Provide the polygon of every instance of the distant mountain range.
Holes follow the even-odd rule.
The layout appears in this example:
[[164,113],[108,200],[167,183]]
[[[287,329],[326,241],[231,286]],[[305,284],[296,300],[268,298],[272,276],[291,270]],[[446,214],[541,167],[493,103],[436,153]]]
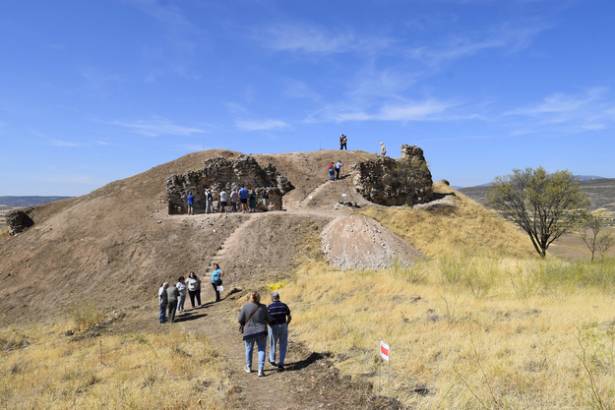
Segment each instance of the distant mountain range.
[[41,205],[51,202],[63,199],[71,198],[66,196],[0,196],[0,207],[11,208],[20,208]]
[[[581,186],[581,190],[589,196],[592,209],[605,208],[615,212],[615,178],[606,178],[594,176],[575,176]],[[458,188],[462,193],[483,204],[487,205],[486,195],[491,183],[472,187]]]

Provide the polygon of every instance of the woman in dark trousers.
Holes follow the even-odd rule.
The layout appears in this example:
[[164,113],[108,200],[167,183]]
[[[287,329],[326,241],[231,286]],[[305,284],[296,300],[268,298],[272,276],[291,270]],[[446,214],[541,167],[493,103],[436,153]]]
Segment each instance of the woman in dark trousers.
[[220,292],[218,288],[220,285],[221,287],[223,283],[222,278],[222,274],[223,274],[219,264],[215,263],[212,264],[213,270],[210,276],[210,281],[215,293],[216,297],[216,302],[220,302]]
[[250,212],[252,213],[256,212],[257,202],[257,198],[256,191],[254,190],[252,190],[249,197],[249,204]]
[[[197,307],[201,305],[201,282],[197,275],[193,272],[190,272],[187,281],[188,292],[190,297],[191,305],[193,308]],[[194,303],[196,299],[196,304]]]

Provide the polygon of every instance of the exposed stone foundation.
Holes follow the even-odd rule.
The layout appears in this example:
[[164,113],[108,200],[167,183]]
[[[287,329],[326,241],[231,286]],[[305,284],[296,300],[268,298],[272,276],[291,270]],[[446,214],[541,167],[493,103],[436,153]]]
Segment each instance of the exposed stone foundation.
[[380,157],[375,160],[364,161],[357,164],[354,168],[356,172],[353,182],[356,189],[365,199],[378,204],[390,206],[411,205],[428,202],[432,196],[433,183],[431,174],[421,148],[416,146],[402,145],[402,157],[398,160],[388,157]]
[[[251,190],[255,189],[257,196],[257,207],[261,210],[283,210],[283,204],[282,197],[295,188],[287,178],[281,175],[273,165],[269,164],[264,168],[259,165],[255,158],[243,155],[235,159],[215,158],[205,161],[203,170],[190,171],[182,174],[169,177],[166,182],[169,214],[180,214],[187,213],[187,205],[186,200],[188,192],[192,191],[194,198],[194,212],[205,212],[205,200],[204,193],[207,188],[214,192],[214,201],[218,201],[217,195],[224,189],[229,195],[233,189],[239,189],[242,185]],[[266,206],[263,198],[267,197]]]
[[26,212],[19,210],[14,211],[10,212],[6,215],[6,222],[9,228],[9,235],[15,235],[24,231],[34,225],[34,222]]

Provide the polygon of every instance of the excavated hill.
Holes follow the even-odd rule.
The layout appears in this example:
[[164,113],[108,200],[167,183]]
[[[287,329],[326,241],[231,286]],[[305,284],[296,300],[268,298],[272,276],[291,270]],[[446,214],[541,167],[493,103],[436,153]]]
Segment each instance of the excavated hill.
[[[228,279],[233,282],[249,281],[258,275],[262,281],[269,275],[275,277],[292,269],[297,255],[301,255],[306,239],[315,236],[331,218],[315,209],[295,215],[279,212],[249,216],[227,215],[168,216],[166,212],[165,181],[167,177],[202,167],[205,160],[216,157],[235,158],[241,154],[235,152],[215,150],[190,154],[135,176],[111,183],[85,196],[64,200],[34,208],[29,212],[37,225],[16,237],[0,237],[0,275],[2,294],[0,301],[0,324],[49,316],[78,304],[94,304],[103,308],[138,306],[152,300],[161,281],[174,279],[192,270],[203,275],[214,258],[223,262]],[[271,163],[297,187],[284,198],[287,209],[295,208],[326,180],[326,164],[341,159],[346,170],[356,163],[375,156],[362,152],[319,151],[312,153],[295,153],[279,155],[254,155],[261,164]]]

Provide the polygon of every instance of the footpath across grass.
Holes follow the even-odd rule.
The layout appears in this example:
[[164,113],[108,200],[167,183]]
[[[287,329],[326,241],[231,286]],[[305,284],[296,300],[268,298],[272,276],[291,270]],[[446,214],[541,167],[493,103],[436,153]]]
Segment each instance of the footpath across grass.
[[[315,350],[333,352],[339,367],[346,374],[371,381],[380,393],[398,398],[411,407],[420,409],[533,408],[584,408],[615,409],[615,261],[609,260],[594,264],[491,256],[448,256],[424,261],[409,269],[395,268],[376,272],[338,271],[321,262],[306,262],[298,271],[295,279],[280,291],[293,310],[292,337],[299,339]],[[378,356],[378,344],[382,339],[391,345],[391,361],[386,365]]]
[[73,319],[63,323],[48,325],[13,326],[0,330],[0,408],[21,409],[39,408],[52,409],[80,408],[85,409],[152,409],[156,408],[175,409],[224,409],[224,400],[229,384],[216,353],[204,338],[188,334],[178,329],[165,329],[160,332],[149,331],[137,332],[107,332],[98,323],[105,318],[97,313],[87,311],[73,313]]

